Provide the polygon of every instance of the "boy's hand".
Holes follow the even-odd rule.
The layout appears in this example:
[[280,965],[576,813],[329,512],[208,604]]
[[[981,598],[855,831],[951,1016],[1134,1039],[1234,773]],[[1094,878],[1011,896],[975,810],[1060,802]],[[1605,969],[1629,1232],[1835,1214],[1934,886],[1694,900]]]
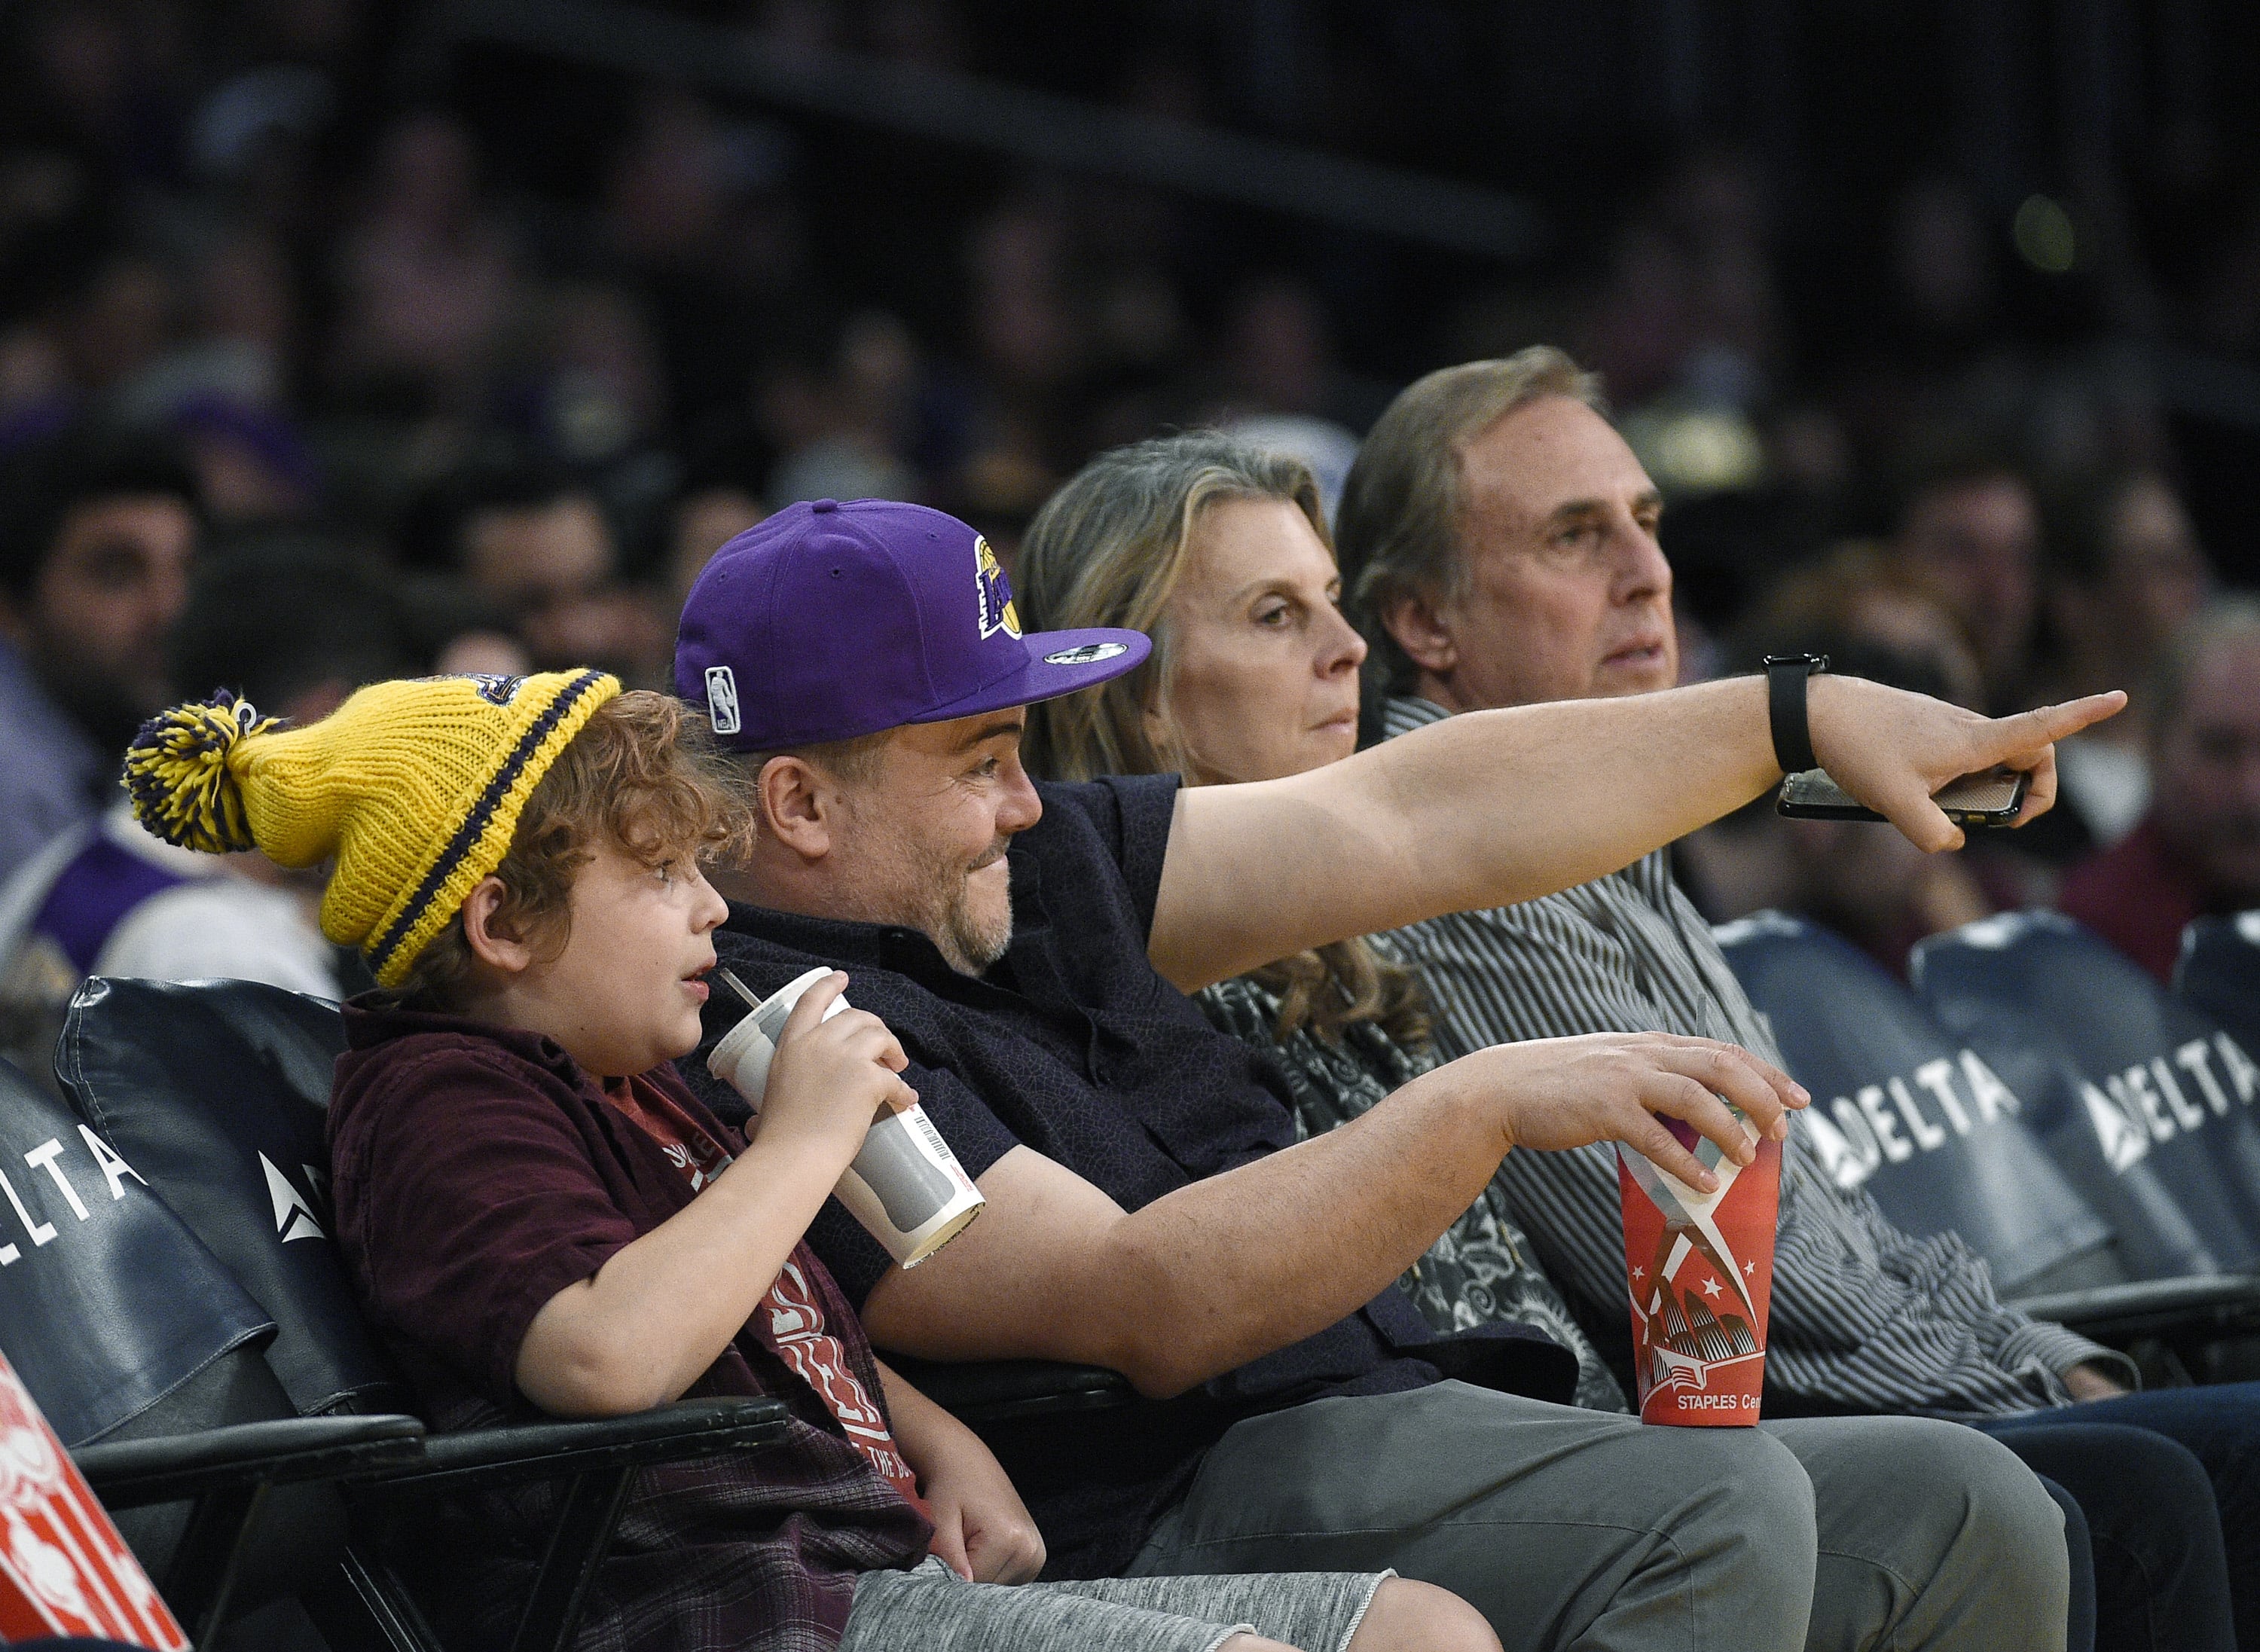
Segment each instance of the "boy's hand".
[[915,1093],[898,1076],[908,1062],[898,1041],[878,1017],[850,1007],[826,1020],[823,1012],[846,990],[847,976],[835,971],[805,991],[780,1033],[760,1110],[751,1132],[768,1142],[795,1138],[834,1153],[843,1167],[853,1157],[882,1106],[903,1110],[918,1100]]
[[952,1453],[945,1464],[931,1466],[922,1486],[935,1527],[931,1550],[960,1575],[973,1582],[1011,1584],[1030,1582],[1041,1572],[1048,1552],[1036,1525],[1002,1468],[984,1448]]
[[1047,1555],[1042,1537],[1005,1470],[978,1436],[880,1360],[878,1365],[895,1438],[918,1479],[935,1528],[929,1551],[969,1581],[1007,1584],[1029,1582],[1041,1572]]

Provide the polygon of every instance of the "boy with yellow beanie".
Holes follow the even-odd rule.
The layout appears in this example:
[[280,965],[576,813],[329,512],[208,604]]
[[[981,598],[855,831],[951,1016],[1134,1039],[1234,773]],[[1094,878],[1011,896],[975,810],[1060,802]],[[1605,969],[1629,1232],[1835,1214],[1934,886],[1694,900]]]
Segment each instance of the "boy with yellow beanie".
[[[771,1395],[790,1410],[785,1437],[762,1450],[640,1473],[578,1634],[583,1652],[726,1652],[1083,1647],[1156,1652],[1253,1652],[1289,1641],[1315,1652],[1391,1652],[1464,1621],[1441,1591],[1363,1574],[1126,1579],[1018,1587],[1042,1567],[1043,1542],[1002,1470],[978,1439],[876,1359],[853,1309],[801,1238],[882,1106],[906,1105],[904,1051],[876,1017],[854,1010],[821,1019],[847,983],[837,974],[805,993],[782,1032],[760,1110],[742,1137],[697,1102],[669,1063],[696,1048],[724,903],[699,873],[700,855],[729,845],[750,818],[682,705],[593,671],[375,683],[317,723],[290,729],[224,694],[154,718],[129,750],[125,780],[139,817],[168,840],[212,852],[259,848],[286,867],[335,862],[320,915],[327,936],[363,951],[381,990],[350,1004],[328,1121],[338,1238],[367,1312],[438,1429],[634,1411],[689,1395]],[[560,1505],[523,1490],[454,1508],[426,1546],[433,1605],[452,1644],[503,1643]]]

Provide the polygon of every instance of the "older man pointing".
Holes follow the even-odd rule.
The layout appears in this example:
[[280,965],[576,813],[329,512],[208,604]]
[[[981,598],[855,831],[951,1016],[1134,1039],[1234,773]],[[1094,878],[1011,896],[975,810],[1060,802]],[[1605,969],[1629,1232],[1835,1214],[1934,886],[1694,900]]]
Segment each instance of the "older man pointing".
[[[970,528],[914,505],[822,501],[783,511],[718,554],[685,606],[676,673],[743,768],[760,820],[754,848],[717,878],[733,909],[716,940],[722,960],[764,991],[819,963],[847,969],[855,1002],[886,1019],[912,1058],[905,1076],[989,1199],[983,1217],[931,1262],[905,1272],[833,1206],[810,1235],[883,1347],[937,1360],[1043,1357],[1112,1366],[1168,1407],[1090,1417],[1030,1497],[1059,1576],[1386,1566],[1451,1587],[1481,1607],[1509,1648],[2061,1647],[2067,1574],[2059,1515],[2035,1478],[1989,1440],[1917,1419],[1803,1420],[1746,1429],[1672,1429],[1567,1408],[1567,1356],[1508,1329],[1439,1343],[1391,1283],[1476,1197],[1507,1153],[1625,1141],[1692,1182],[1710,1179],[1657,1119],[1684,1119],[1742,1161],[1752,1149],[1727,1101],[1775,1135],[1805,1096],[1779,1071],[1727,1044],[1659,1034],[1600,1035],[1484,1050],[1412,1083],[1351,1126],[1300,1144],[1265,1064],[1205,1023],[1183,992],[1304,948],[1445,913],[1533,898],[1611,871],[1753,797],[1780,776],[1764,683],[1728,682],[1631,701],[1579,702],[1458,717],[1328,769],[1274,783],[1180,790],[1170,776],[1036,786],[1017,757],[1026,704],[1147,665],[1147,639],[1128,631],[1024,636],[995,559]],[[1859,681],[1820,676],[1782,714],[1842,782],[1929,848],[1959,836],[1928,798],[1949,778],[2001,761],[2033,769],[2035,809],[2053,798],[2051,742],[2116,710],[2113,696],[1995,721]]]

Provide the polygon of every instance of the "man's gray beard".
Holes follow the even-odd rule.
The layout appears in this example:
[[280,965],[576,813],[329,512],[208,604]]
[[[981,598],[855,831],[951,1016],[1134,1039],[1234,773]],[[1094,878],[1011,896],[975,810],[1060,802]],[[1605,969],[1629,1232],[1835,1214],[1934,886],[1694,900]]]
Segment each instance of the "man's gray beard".
[[977,976],[1003,957],[1011,942],[1012,925],[1009,897],[999,917],[987,927],[971,908],[969,871],[962,861],[952,864],[929,862],[924,876],[928,908],[919,927],[931,938],[946,962],[961,973]]
[[993,928],[983,929],[962,892],[942,914],[934,937],[938,949],[954,969],[970,976],[980,976],[1006,954],[1012,939],[1012,919],[1009,908]]
[[[977,977],[1003,957],[1010,944],[1012,927],[1009,895],[1001,915],[989,927],[971,911],[969,878],[973,868],[964,860],[929,849],[912,838],[879,838],[862,851],[879,862],[874,867],[888,883],[910,886],[914,913],[899,909],[885,914],[858,913],[876,922],[908,922],[931,940],[947,963],[959,972]],[[1005,846],[1000,839],[995,847],[1000,857]]]

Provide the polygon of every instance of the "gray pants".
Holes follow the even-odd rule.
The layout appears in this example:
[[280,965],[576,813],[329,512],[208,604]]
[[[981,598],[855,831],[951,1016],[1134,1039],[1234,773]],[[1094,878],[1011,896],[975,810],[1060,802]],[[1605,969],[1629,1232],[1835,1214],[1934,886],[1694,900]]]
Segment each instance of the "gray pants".
[[1385,1575],[1302,1572],[1258,1577],[1176,1576],[1003,1586],[968,1582],[933,1555],[911,1570],[865,1572],[860,1579],[839,1652],[1213,1652],[1242,1630],[1311,1652],[1344,1652]]
[[1793,1420],[1749,1429],[1663,1427],[1448,1383],[1409,1393],[1320,1400],[1239,1423],[1213,1448],[1185,1498],[1159,1522],[1130,1571],[1147,1574],[1389,1569],[1451,1589],[1483,1611],[1509,1651],[1578,1648],[1579,1652],[2063,1652],[2069,1570],[2060,1513],[2039,1481],[2005,1448],[1956,1425],[1901,1417]]

